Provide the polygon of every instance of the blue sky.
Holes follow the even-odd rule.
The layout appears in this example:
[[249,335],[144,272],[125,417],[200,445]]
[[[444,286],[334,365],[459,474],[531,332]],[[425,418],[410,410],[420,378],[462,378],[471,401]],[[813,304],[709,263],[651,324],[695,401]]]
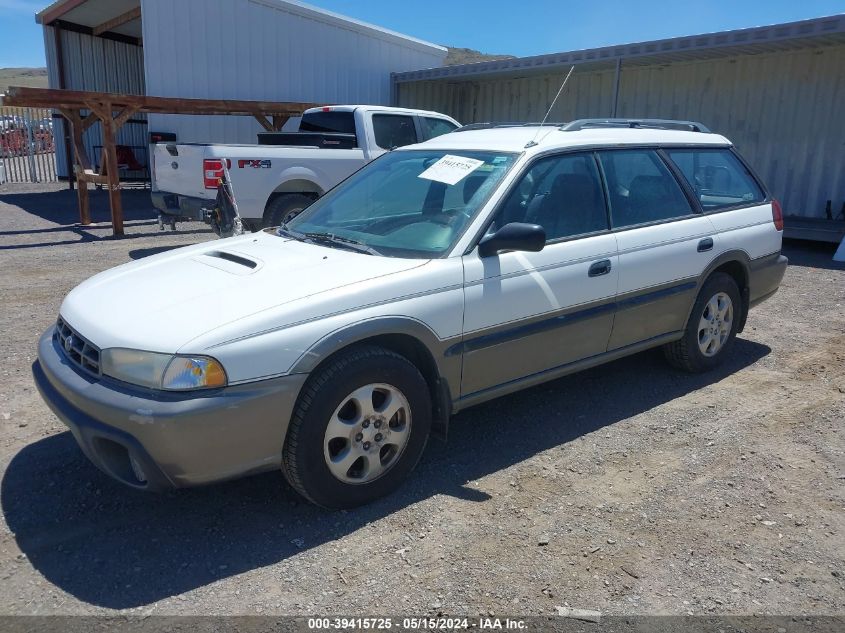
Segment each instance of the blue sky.
[[[550,0],[333,0],[311,0],[310,4],[440,44],[473,48],[486,52],[523,56],[724,30],[797,20],[845,12],[845,0],[680,0],[668,1],[646,0],[633,1],[613,0],[582,1]],[[34,22],[35,12],[48,5],[51,0],[0,0],[0,67],[45,65],[41,30]]]

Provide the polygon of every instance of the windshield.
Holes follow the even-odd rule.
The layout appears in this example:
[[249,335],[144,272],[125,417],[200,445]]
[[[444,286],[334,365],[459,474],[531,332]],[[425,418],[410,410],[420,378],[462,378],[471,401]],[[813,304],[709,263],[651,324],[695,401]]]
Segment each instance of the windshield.
[[487,198],[516,160],[516,154],[475,151],[409,150],[388,153],[366,166],[311,205],[304,211],[280,229],[299,239],[320,238],[319,243],[334,243],[340,247],[354,244],[372,254],[410,258],[436,258],[449,251]]

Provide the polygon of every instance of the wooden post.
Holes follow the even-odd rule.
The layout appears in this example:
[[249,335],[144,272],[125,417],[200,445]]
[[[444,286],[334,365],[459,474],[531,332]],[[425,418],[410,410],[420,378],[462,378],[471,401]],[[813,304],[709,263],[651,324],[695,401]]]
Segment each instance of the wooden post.
[[77,182],[77,193],[80,216],[80,224],[85,225],[91,224],[88,189],[88,183],[79,177],[80,173],[84,173],[88,162],[87,154],[84,147],[82,135],[85,127],[79,110],[72,110],[62,109],[61,112],[70,125],[74,151],[74,164],[69,166],[69,170],[75,174]]
[[79,178],[79,173],[75,164],[73,167],[76,178],[78,203],[80,212],[80,225],[90,225],[91,221],[89,199],[88,182]]
[[118,236],[124,235],[124,225],[116,147],[117,124],[112,115],[113,107],[111,103],[100,104],[96,111],[103,127],[103,160],[108,178],[107,182],[113,229],[113,235]]

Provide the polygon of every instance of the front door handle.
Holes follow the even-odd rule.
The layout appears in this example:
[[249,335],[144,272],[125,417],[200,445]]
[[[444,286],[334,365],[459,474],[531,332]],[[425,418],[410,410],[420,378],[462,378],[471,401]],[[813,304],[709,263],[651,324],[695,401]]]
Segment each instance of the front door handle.
[[611,261],[606,259],[592,263],[589,268],[588,275],[590,277],[595,277],[604,275],[608,274],[611,270]]
[[713,239],[709,237],[700,240],[698,244],[697,251],[700,252],[704,252],[708,251],[712,249],[714,244]]

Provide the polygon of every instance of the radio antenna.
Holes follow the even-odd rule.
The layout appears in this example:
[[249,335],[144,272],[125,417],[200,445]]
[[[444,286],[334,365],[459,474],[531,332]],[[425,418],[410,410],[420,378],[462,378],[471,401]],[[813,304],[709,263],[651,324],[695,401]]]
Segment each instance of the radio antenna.
[[561,94],[570,76],[574,70],[575,66],[573,65],[570,69],[560,87],[546,114],[537,130],[533,139],[525,145],[526,149],[537,145],[536,139],[549,116],[554,106]]

